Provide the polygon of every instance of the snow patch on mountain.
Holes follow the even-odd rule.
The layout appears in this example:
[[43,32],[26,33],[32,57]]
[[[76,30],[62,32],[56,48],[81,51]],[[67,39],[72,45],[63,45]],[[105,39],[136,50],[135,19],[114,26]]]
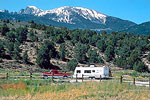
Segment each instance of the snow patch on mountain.
[[[76,24],[77,20],[78,22],[82,22],[82,19],[79,18],[82,18],[89,21],[100,24],[105,24],[106,20],[107,15],[106,17],[106,15],[99,12],[95,10],[91,10],[86,8],[80,7],[69,7],[67,6],[54,9],[50,10],[48,10],[44,11],[34,6],[29,6],[25,9],[20,10],[19,14],[31,14],[35,16],[48,16],[48,19],[51,19],[58,22],[62,22],[72,24]],[[55,15],[55,17],[53,17],[51,16]]]
[[88,9],[87,8],[79,7],[72,7],[64,6],[66,7],[62,7],[51,10],[44,11],[38,14],[38,16],[42,16],[50,14],[56,14],[57,18],[52,18],[52,20],[54,20],[58,22],[63,22],[73,24],[75,24],[74,21],[76,18],[75,19],[73,15],[77,14],[78,16],[82,16],[84,19],[89,20],[95,23],[104,24],[105,24],[106,20],[106,18],[107,16],[97,11]]
[[20,14],[31,14],[36,16],[40,13],[44,11],[34,6],[27,6],[27,8],[26,9],[22,9],[17,13]]
[[6,12],[4,10],[0,10],[0,12]]

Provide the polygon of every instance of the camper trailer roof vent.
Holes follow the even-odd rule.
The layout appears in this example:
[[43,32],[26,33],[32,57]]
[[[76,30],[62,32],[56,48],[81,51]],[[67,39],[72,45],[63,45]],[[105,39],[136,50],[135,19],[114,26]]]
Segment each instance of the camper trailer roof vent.
[[94,65],[90,65],[90,67],[96,67]]

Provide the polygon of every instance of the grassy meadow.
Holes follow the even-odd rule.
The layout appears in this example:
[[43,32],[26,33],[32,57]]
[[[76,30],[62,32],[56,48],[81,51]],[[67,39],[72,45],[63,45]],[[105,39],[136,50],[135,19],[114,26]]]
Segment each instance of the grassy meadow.
[[126,100],[148,100],[150,97],[150,89],[147,87],[138,87],[127,83],[123,83],[121,84],[118,82],[105,81],[99,82],[92,82],[94,81],[79,83],[51,83],[51,81],[50,80],[38,81],[32,80],[31,82],[30,80],[26,81],[15,81],[7,80],[5,81],[0,81],[0,100],[45,100],[90,100],[121,100],[119,99]]

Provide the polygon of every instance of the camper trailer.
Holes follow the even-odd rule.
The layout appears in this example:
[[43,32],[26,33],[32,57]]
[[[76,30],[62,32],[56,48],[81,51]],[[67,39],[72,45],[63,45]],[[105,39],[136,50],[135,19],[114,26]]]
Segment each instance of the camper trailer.
[[75,77],[79,78],[83,78],[81,77],[86,78],[101,78],[99,77],[104,78],[109,78],[109,67],[108,66],[96,67],[94,65],[90,65],[90,67],[76,67],[74,73],[73,78],[77,78]]

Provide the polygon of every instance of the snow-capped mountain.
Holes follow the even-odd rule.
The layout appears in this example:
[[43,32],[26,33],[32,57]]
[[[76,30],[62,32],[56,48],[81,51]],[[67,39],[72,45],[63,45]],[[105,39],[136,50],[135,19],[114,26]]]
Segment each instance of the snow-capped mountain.
[[[97,11],[88,9],[87,8],[77,7],[66,7],[68,6],[64,7],[56,8],[57,9],[43,11],[43,10],[36,8],[38,7],[33,6],[29,6],[25,9],[23,9],[18,12],[18,14],[31,14],[37,16],[49,16],[49,19],[51,19],[58,22],[62,22],[72,24],[77,24],[75,23],[77,20],[80,21],[78,18],[74,17],[74,15],[82,17],[86,20],[88,20],[95,23],[101,24],[105,24],[106,20],[106,18],[107,16]],[[55,15],[58,17],[53,17],[51,16]]]
[[32,14],[36,16],[40,13],[44,11],[34,6],[28,6],[26,7],[28,8],[22,9],[17,13],[20,14]]
[[85,29],[89,29],[101,31],[107,30],[105,31],[118,31],[123,30],[130,27],[131,26],[136,25],[135,23],[127,20],[124,20],[101,13],[95,10],[93,10],[81,7],[67,7],[67,6],[54,9],[50,10],[43,10],[38,8],[34,6],[28,6],[24,9],[21,9],[17,14],[15,13],[10,12],[6,14],[1,10],[0,13],[0,19],[7,19],[27,21],[33,20],[38,23],[49,25],[53,25],[59,27],[67,27],[73,29],[78,28]]
[[7,10],[0,10],[1,13],[9,13],[9,11]]

